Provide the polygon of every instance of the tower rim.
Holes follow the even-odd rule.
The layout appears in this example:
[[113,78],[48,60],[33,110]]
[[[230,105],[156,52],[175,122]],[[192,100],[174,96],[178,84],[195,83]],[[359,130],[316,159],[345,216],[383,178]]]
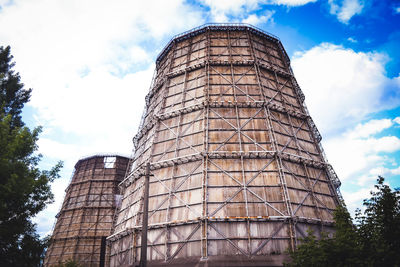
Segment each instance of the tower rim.
[[124,158],[129,160],[131,159],[130,156],[119,153],[99,153],[97,154],[93,154],[85,156],[79,158],[75,165],[75,169],[81,162],[86,161],[94,158],[109,157],[113,157]]
[[229,30],[250,31],[254,33],[270,40],[277,43],[285,58],[286,62],[290,65],[290,59],[279,38],[275,35],[259,28],[253,25],[245,23],[207,23],[200,26],[196,27],[184,32],[178,34],[172,37],[165,47],[161,50],[156,59],[156,65],[158,65],[161,61],[168,53],[171,49],[175,43],[198,35],[208,30],[225,30],[223,31]]

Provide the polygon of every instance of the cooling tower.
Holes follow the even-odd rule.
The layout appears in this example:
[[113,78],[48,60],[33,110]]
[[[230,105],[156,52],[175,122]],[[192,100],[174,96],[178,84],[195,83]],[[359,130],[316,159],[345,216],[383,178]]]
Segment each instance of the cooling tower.
[[105,238],[111,234],[114,219],[114,215],[119,198],[119,194],[118,185],[124,177],[130,159],[116,155],[97,155],[79,160],[75,166],[75,170],[70,183],[66,191],[65,198],[57,219],[51,238],[51,242],[45,256],[44,266],[51,266],[71,260],[73,260],[83,266],[99,266],[101,257],[102,241],[104,250],[102,261],[106,263],[109,261],[109,251],[105,245]]
[[174,37],[161,52],[156,61],[156,70],[150,90],[146,98],[146,105],[139,131],[134,138],[134,154],[131,168],[120,185],[123,191],[123,198],[113,234],[108,239],[111,245],[111,266],[134,266],[140,261],[145,166],[150,163],[150,186],[148,219],[147,266],[281,266],[285,258],[286,252],[295,248],[299,239],[306,236],[309,227],[317,234],[322,230],[332,232],[334,211],[341,201],[338,178],[326,160],[320,143],[321,137],[304,104],[304,96],[293,75],[288,56],[278,38],[252,26],[240,24],[213,24],[202,26]]

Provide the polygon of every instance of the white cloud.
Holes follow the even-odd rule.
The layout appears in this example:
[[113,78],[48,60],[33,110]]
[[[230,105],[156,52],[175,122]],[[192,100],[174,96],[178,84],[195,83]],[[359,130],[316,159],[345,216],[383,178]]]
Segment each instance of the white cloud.
[[72,144],[61,143],[54,140],[43,137],[41,138],[40,138],[38,142],[39,150],[48,157],[56,159],[59,158],[63,158],[63,159],[68,161],[68,165],[72,165],[73,166],[74,161],[78,161],[77,160],[76,156],[78,151],[82,151],[81,150],[79,146],[80,145]]
[[399,167],[391,169],[392,168],[379,167],[371,169],[370,174],[377,176],[380,176],[389,177],[393,175],[400,175],[400,165]]
[[306,96],[306,103],[310,111],[311,116],[320,130],[323,137],[322,143],[329,160],[343,183],[343,195],[349,209],[353,211],[357,207],[361,207],[363,199],[369,197],[369,193],[379,174],[388,177],[400,174],[399,162],[392,154],[400,152],[400,139],[390,134],[400,122],[400,117],[394,118],[373,119],[374,113],[384,110],[389,110],[398,106],[400,102],[399,94],[400,88],[399,77],[391,79],[386,76],[385,65],[387,59],[385,55],[375,52],[364,53],[327,43],[323,43],[307,51],[295,54],[292,60],[292,64],[295,75]]
[[[18,0],[0,10],[0,25],[9,25],[0,29],[0,43],[10,44],[20,73],[26,86],[35,88],[29,105],[37,109],[36,119],[47,129],[55,128],[60,129],[66,133],[84,136],[94,135],[98,137],[90,139],[90,143],[98,141],[119,151],[125,148],[121,145],[113,146],[113,142],[118,142],[123,136],[129,143],[139,119],[144,103],[144,96],[148,91],[154,66],[151,64],[157,52],[146,51],[142,42],[153,43],[158,40],[202,23],[201,11],[193,9],[182,0],[166,1],[121,1],[111,4],[107,1],[53,1],[39,0],[34,2]],[[50,138],[51,130],[46,130],[49,134],[46,138]],[[127,121],[127,116],[135,117]]]
[[379,133],[385,129],[390,128],[393,124],[392,120],[388,119],[383,119],[379,120],[371,120],[366,123],[357,125],[354,130],[350,131],[347,135],[351,138],[368,137],[375,134]]
[[399,87],[396,79],[387,78],[384,65],[387,60],[385,55],[375,52],[366,53],[362,52],[356,52],[350,49],[328,43],[324,43],[304,52],[296,53],[292,60],[292,65],[297,79],[306,96],[306,102],[313,118],[320,129],[324,137],[340,132],[348,127],[352,126],[366,118],[367,115],[381,110],[392,108],[400,103]]
[[270,0],[269,3],[273,4],[278,5],[295,6],[300,6],[305,5],[309,3],[313,3],[317,1],[318,0]]
[[246,19],[242,20],[242,23],[247,23],[252,25],[256,25],[265,23],[269,22],[273,23],[273,16],[275,12],[276,11],[267,11],[266,10],[265,15],[257,16],[256,14],[252,14],[247,17]]
[[[388,119],[372,120],[358,125],[350,131],[346,133],[324,141],[323,145],[331,163],[334,167],[346,189],[342,191],[347,207],[351,210],[354,215],[354,209],[362,207],[362,200],[370,197],[369,193],[378,176],[383,176],[387,178],[400,174],[400,168],[397,163],[395,158],[390,157],[391,153],[400,151],[400,138],[393,136],[373,137],[374,134],[380,134],[382,130],[387,129]],[[372,130],[371,125],[377,125],[377,130]],[[393,168],[387,167],[389,163],[392,163]],[[354,191],[354,187],[361,188]]]
[[391,171],[391,174],[396,175],[400,175],[400,167],[397,168],[389,170]]
[[151,62],[151,57],[148,52],[141,47],[139,46],[132,46],[129,51],[128,57],[129,56],[131,58],[132,62],[137,63],[147,63]]
[[267,11],[267,14],[259,16],[255,14],[249,14],[252,12],[259,10],[261,5],[284,5],[289,7],[293,7],[305,5],[311,3],[318,1],[316,0],[264,0],[260,1],[256,0],[220,0],[216,1],[212,0],[200,0],[201,3],[210,8],[210,12],[211,18],[213,22],[222,23],[232,21],[232,17],[235,20],[241,21],[245,23],[254,24],[254,25],[270,21],[272,22],[271,18],[273,14],[272,11]]
[[364,138],[358,134],[356,129],[353,129],[353,131],[349,133],[325,140],[323,143],[324,147],[330,161],[333,165],[340,178],[342,181],[355,180],[355,177],[360,173],[368,173],[374,168],[378,166],[383,166],[388,160],[384,153],[392,153],[400,150],[400,138],[393,136],[373,137],[369,136]]
[[65,195],[65,190],[68,185],[70,181],[70,176],[55,180],[52,185],[52,191],[54,195],[54,199],[55,201],[51,204],[47,205],[46,210],[38,214],[32,221],[38,225],[38,232],[41,236],[45,236],[50,234],[52,230],[53,226],[55,222],[54,217],[59,211],[63,202]]
[[357,43],[358,41],[352,37],[350,37],[346,39],[348,40],[348,41],[352,43]]
[[0,9],[6,6],[7,5],[11,4],[12,0],[0,0]]
[[362,0],[328,0],[328,2],[330,6],[330,13],[336,16],[340,22],[347,24],[354,15],[362,14],[361,13],[364,6],[364,1]]
[[245,15],[259,8],[258,0],[222,0],[218,1],[210,0],[201,0],[202,3],[210,8],[210,13],[213,22],[221,23],[230,21],[229,17],[232,16],[245,17]]
[[[14,5],[7,6],[0,12],[0,25],[10,25],[0,31],[0,40],[4,43],[9,43],[12,47],[15,58],[19,66],[26,66],[29,60],[35,57],[35,64],[49,60],[48,65],[40,66],[42,71],[54,70],[63,72],[63,76],[78,69],[94,66],[100,63],[112,63],[118,65],[135,60],[134,54],[129,53],[131,49],[141,42],[153,37],[159,38],[166,35],[186,30],[199,24],[203,21],[200,11],[194,11],[182,1],[120,1],[116,4],[111,4],[107,1],[50,1],[40,0],[35,2],[29,1],[15,1]],[[29,65],[30,69],[35,66]]]
[[369,198],[371,189],[369,188],[365,188],[365,187],[355,191],[343,191],[342,193],[343,197],[345,200],[346,205],[353,217],[354,219],[354,212],[356,208],[361,208],[360,203],[365,199]]
[[[64,81],[61,88],[45,91],[38,91],[31,103],[32,106],[38,109],[40,118],[51,125],[69,133],[82,134],[96,136],[100,133],[103,135],[112,134],[113,129],[126,130],[132,131],[134,123],[126,123],[127,117],[140,113],[144,105],[144,98],[148,90],[151,81],[154,65],[152,65],[146,70],[137,72],[132,74],[128,74],[121,78],[114,76],[103,67],[93,68],[85,77],[79,77],[75,76],[71,81]],[[50,84],[40,83],[44,87],[51,86]]]

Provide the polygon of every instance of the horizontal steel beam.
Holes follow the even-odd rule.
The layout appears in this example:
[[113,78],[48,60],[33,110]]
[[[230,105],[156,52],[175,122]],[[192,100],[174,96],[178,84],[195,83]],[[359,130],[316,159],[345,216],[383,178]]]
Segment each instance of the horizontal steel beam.
[[[327,221],[314,218],[309,218],[298,216],[259,216],[239,217],[232,216],[228,217],[199,217],[195,219],[191,220],[187,220],[173,221],[161,223],[151,224],[148,225],[148,229],[156,229],[174,226],[184,226],[192,224],[197,224],[203,221],[206,221],[210,223],[221,223],[244,222],[256,223],[267,222],[286,222],[293,221],[296,223],[302,223],[318,225],[330,226],[334,226],[334,221]],[[116,233],[108,237],[107,236],[107,240],[114,241],[122,238],[134,232],[141,231],[141,226],[133,226],[135,227],[130,227]]]
[[[288,153],[284,152],[268,151],[252,151],[248,152],[234,151],[229,152],[204,152],[175,158],[151,163],[151,170],[160,169],[160,168],[169,167],[173,166],[177,164],[182,164],[195,161],[201,160],[205,157],[212,159],[225,159],[246,158],[250,159],[261,158],[265,159],[279,157],[284,160],[294,163],[305,164],[306,166],[321,169],[326,169],[330,164],[323,161],[318,161],[305,158],[301,156]],[[144,170],[143,166],[134,169],[119,185],[127,187],[135,180],[139,178],[144,175]]]
[[144,136],[156,125],[158,121],[162,121],[165,120],[192,112],[200,110],[206,107],[215,108],[232,108],[236,107],[241,108],[257,108],[266,107],[271,110],[274,111],[291,115],[293,117],[300,119],[309,119],[309,116],[293,109],[265,101],[248,102],[212,101],[203,101],[202,103],[174,110],[175,111],[159,114],[155,114],[149,121],[149,122],[142,127],[133,139],[133,142],[136,148],[139,140]]

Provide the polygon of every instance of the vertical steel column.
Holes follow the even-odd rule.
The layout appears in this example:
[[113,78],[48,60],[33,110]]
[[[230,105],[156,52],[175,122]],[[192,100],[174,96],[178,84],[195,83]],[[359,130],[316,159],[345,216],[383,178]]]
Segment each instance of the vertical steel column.
[[143,215],[142,223],[141,244],[141,251],[140,266],[142,267],[146,267],[147,261],[147,240],[148,220],[148,215],[149,185],[150,167],[150,163],[148,162],[146,166],[145,181],[144,195],[143,212],[142,217]]
[[206,43],[205,50],[206,56],[205,66],[206,78],[206,83],[203,90],[205,101],[204,99],[203,130],[203,149],[204,153],[203,162],[202,188],[202,217],[203,219],[201,223],[202,230],[201,231],[201,250],[202,260],[206,260],[208,257],[208,234],[207,230],[208,226],[208,210],[207,206],[208,200],[208,192],[207,188],[208,182],[208,150],[209,142],[208,138],[209,118],[209,109],[210,111],[209,102],[210,80],[210,49],[211,44],[210,35],[210,31],[211,30],[207,29],[206,34]]
[[105,265],[105,261],[106,247],[106,236],[102,236],[101,238],[101,242],[100,257],[100,262],[99,266],[102,267],[106,266]]

